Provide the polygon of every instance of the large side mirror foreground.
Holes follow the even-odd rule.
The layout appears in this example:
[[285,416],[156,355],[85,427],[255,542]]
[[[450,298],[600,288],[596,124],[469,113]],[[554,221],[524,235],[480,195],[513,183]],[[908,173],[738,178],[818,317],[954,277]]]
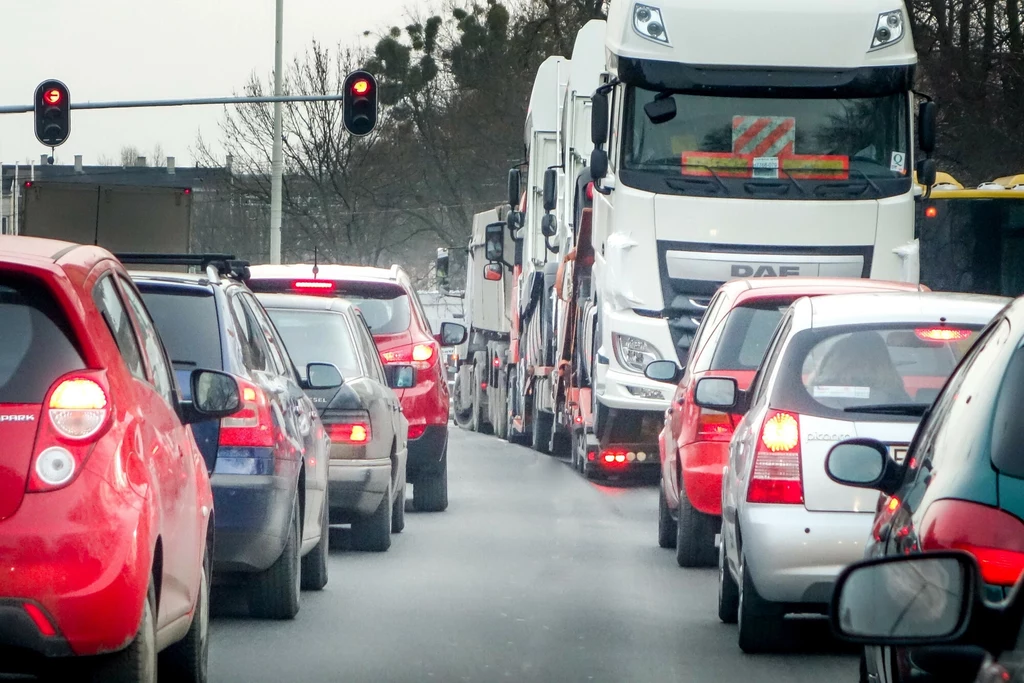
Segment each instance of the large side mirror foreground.
[[238,384],[234,377],[226,373],[212,370],[199,369],[192,372],[190,377],[191,401],[183,402],[183,421],[187,424],[226,417],[238,411],[241,407],[241,398]]
[[466,339],[467,335],[467,331],[466,327],[458,323],[442,322],[438,342],[445,347],[456,346],[462,344]]
[[679,381],[681,372],[679,367],[674,361],[668,360],[653,361],[646,366],[644,375],[650,380],[671,384],[675,384]]

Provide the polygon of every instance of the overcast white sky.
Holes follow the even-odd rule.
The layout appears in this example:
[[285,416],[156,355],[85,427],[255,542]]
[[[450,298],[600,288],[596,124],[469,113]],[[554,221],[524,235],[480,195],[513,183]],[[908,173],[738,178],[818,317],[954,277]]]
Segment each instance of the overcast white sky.
[[[0,0],[0,104],[30,104],[35,87],[46,78],[56,78],[68,85],[74,101],[92,101],[227,96],[240,89],[253,71],[268,77],[273,70],[275,0]],[[56,153],[57,163],[72,163],[75,154],[82,154],[86,164],[95,164],[102,155],[116,159],[122,146],[133,145],[149,155],[157,144],[181,166],[193,164],[192,152],[199,130],[207,141],[218,141],[221,106],[73,112],[72,136]],[[332,47],[340,41],[346,45],[373,44],[373,39],[361,37],[365,29],[377,33],[392,25],[404,26],[408,11],[437,6],[433,0],[284,0],[284,63],[315,39]],[[32,114],[0,114],[0,162],[28,161],[47,151],[34,137]]]

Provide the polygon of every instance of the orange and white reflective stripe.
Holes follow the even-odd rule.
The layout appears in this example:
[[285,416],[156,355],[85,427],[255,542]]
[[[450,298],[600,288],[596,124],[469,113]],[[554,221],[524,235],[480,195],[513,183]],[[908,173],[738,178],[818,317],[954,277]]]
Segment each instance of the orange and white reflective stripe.
[[755,157],[776,157],[792,155],[795,150],[795,117],[734,116],[732,123],[732,145],[733,153],[739,155],[749,155]]

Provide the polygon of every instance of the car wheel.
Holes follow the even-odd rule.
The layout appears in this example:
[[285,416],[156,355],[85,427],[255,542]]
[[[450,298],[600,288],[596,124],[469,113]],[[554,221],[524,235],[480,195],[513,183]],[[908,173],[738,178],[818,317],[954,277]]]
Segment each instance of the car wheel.
[[719,545],[718,560],[718,612],[720,620],[727,624],[737,623],[738,611],[739,589],[727,566],[725,543],[724,538]]
[[405,527],[405,509],[406,495],[405,486],[403,485],[395,498],[392,513],[392,525],[391,529],[392,533],[401,533]]
[[249,601],[250,611],[254,617],[281,620],[294,619],[299,611],[299,598],[301,587],[300,554],[301,547],[300,512],[297,493],[293,503],[291,527],[281,555],[270,568],[255,576],[250,590]]
[[777,606],[761,597],[754,585],[745,559],[741,553],[740,564],[741,578],[739,588],[737,618],[739,648],[749,654],[771,652],[779,648],[784,642],[783,615]]
[[677,538],[677,526],[676,522],[672,517],[668,506],[663,488],[659,486],[659,511],[658,534],[658,542],[660,547],[668,549],[676,547]]
[[363,551],[382,552],[387,551],[391,545],[393,503],[391,494],[392,489],[389,481],[388,488],[375,511],[368,517],[356,520],[352,523],[351,528],[353,547],[357,550]]
[[422,476],[413,486],[413,503],[415,510],[423,512],[441,512],[446,510],[448,506],[447,445],[445,449],[438,472]]
[[720,530],[721,518],[702,513],[694,508],[686,496],[684,487],[680,486],[676,531],[676,558],[679,566],[686,568],[715,566],[715,551],[714,542],[715,536]]
[[[115,653],[88,658],[86,680],[98,683],[155,683],[157,679],[156,607],[157,603],[155,585],[151,579],[149,586],[138,633],[134,639],[123,649]],[[81,671],[75,670],[70,677],[74,680],[80,680]]]
[[159,655],[159,680],[165,683],[206,683],[208,666],[209,648],[209,615],[210,611],[209,600],[210,556],[208,548],[204,554],[200,584],[200,590],[195,610],[189,630],[182,640],[172,645]]
[[327,563],[328,559],[330,538],[329,519],[329,505],[326,495],[323,502],[323,509],[321,523],[321,537],[316,547],[301,559],[301,588],[305,590],[320,591],[328,584],[328,570]]

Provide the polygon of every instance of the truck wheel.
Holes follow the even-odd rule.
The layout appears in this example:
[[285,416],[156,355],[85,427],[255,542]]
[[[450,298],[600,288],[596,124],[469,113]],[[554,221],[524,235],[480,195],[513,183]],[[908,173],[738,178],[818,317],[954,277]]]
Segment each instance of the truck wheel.
[[492,393],[496,394],[494,405],[489,402],[489,409],[494,418],[493,427],[494,435],[502,439],[507,439],[509,427],[508,423],[507,400],[507,384],[503,377],[499,382],[499,387]]
[[553,421],[554,415],[542,412],[539,408],[538,401],[534,400],[531,403],[532,429],[531,438],[531,447],[540,453],[551,454],[550,443],[551,431],[553,427]]
[[374,513],[368,517],[354,521],[351,526],[351,530],[353,546],[356,550],[376,552],[383,552],[388,550],[391,545],[393,503],[391,493],[391,487],[390,483]]
[[[486,415],[483,409],[484,399],[484,390],[482,386],[484,380],[481,369],[482,366],[478,363],[474,368],[473,377],[474,381],[473,392],[473,416],[472,421],[474,426],[474,430],[482,434],[488,434],[492,431]],[[482,354],[478,354],[478,361],[486,361]]]
[[300,537],[300,511],[296,492],[292,513],[291,528],[281,555],[270,568],[254,577],[249,598],[249,607],[253,617],[284,620],[294,619],[299,610],[299,599],[301,578],[300,563],[301,542]]
[[513,385],[514,377],[510,374],[506,374],[506,390],[505,394],[506,400],[506,418],[507,428],[506,439],[509,444],[521,444],[525,442],[525,436],[523,432],[516,431],[513,425],[512,416],[515,412],[515,400],[517,397],[517,393]]
[[676,528],[676,557],[678,565],[685,568],[714,566],[716,558],[714,543],[715,535],[720,531],[721,519],[701,512],[695,509],[687,498],[684,487],[680,486],[678,510]]
[[416,511],[429,512],[442,512],[448,508],[447,446],[445,448],[439,471],[428,476],[423,477],[413,485],[413,504]]

